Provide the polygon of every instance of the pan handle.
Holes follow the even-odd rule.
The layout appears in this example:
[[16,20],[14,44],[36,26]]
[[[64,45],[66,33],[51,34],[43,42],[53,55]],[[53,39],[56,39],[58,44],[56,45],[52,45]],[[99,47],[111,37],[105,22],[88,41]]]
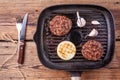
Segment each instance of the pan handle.
[[71,74],[71,80],[81,80],[81,76],[82,72],[70,72]]

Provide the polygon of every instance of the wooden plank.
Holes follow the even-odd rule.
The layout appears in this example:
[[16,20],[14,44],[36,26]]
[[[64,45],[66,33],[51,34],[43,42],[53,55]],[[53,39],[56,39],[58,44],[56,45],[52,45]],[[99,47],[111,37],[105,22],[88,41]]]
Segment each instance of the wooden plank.
[[[70,78],[70,74],[67,72],[63,71],[49,70],[50,69],[46,70],[35,69],[29,68],[24,68],[20,70],[22,71],[22,72],[26,78],[28,80],[37,79],[35,80],[43,79],[47,80],[51,79],[49,80],[53,79],[54,80],[59,79],[57,80],[61,79],[64,79],[69,80]],[[97,80],[95,79],[101,80],[105,80],[103,79],[108,80],[106,79],[111,80],[119,80],[120,78],[120,69],[106,69],[102,68],[102,69],[95,70],[85,71],[81,74],[83,75],[81,76],[83,80],[89,80],[87,79],[92,80]],[[0,79],[7,79],[5,80],[12,78],[12,80],[15,79],[19,80],[19,78],[23,78],[22,77],[18,71],[16,70],[18,69],[11,69],[7,70],[2,70],[0,74]]]
[[[70,80],[70,74],[68,72],[62,71],[50,70],[44,71],[32,69],[23,69],[25,70],[21,70],[24,74],[26,78],[26,80],[33,80],[31,79],[40,80],[42,79],[47,80],[59,80],[61,79],[66,80]],[[120,78],[120,69],[100,69],[98,70],[84,71],[82,74],[81,78],[84,80],[97,80],[95,79],[100,80],[119,80]],[[0,77],[1,77],[0,79],[10,80],[13,79],[11,80],[18,79],[16,80],[22,79],[22,77],[19,72],[18,73],[16,69],[13,70],[9,70],[9,71],[7,70],[1,71]]]
[[95,70],[94,72],[94,70],[86,72],[83,72],[82,77],[83,80],[119,80],[120,78],[119,74],[120,76],[120,69],[98,69],[100,70]]
[[[61,0],[56,0],[58,1],[54,0],[43,0],[35,1],[29,0],[25,1],[15,0],[12,1],[6,0],[5,1],[1,0],[0,3],[5,3],[3,4],[7,3],[11,3],[12,4],[12,3],[16,4],[14,3],[19,4],[32,4],[30,5],[39,4],[45,6],[53,4],[64,4],[62,3],[66,4],[64,3],[69,4],[75,3],[80,4],[89,4],[87,3],[92,4],[96,4],[107,5],[113,8],[115,6],[111,6],[110,4],[119,5],[119,3],[120,5],[119,0],[108,0],[110,1],[106,0],[100,0],[102,1],[96,0],[89,0],[91,1],[87,0],[80,0],[82,1],[74,0],[65,0],[67,1]],[[11,5],[11,6],[15,6],[16,5]],[[34,5],[37,6],[39,5]],[[46,3],[47,5],[45,5]],[[48,3],[49,3],[50,4],[48,4]],[[21,5],[21,7],[22,7],[22,6]]]
[[[25,61],[24,66],[26,67],[27,66],[31,66],[31,62],[32,64],[32,66],[38,65],[37,66],[41,65],[41,63],[39,61],[37,53],[36,46],[34,42],[27,42],[26,45],[25,57]],[[0,42],[0,52],[3,52],[1,53],[0,54],[0,60],[1,58],[0,63],[1,63],[6,59],[16,52],[17,49],[17,44],[16,44],[9,42]],[[120,53],[119,55],[120,49],[119,50],[120,45],[120,41],[118,41],[117,40],[116,45],[114,56],[112,62],[107,66],[105,67],[108,68],[119,68],[120,66]],[[7,65],[8,63],[8,66],[5,67],[9,68],[9,66],[11,63],[16,63],[17,61],[18,54],[16,53],[16,55],[10,60],[10,64],[8,61]]]

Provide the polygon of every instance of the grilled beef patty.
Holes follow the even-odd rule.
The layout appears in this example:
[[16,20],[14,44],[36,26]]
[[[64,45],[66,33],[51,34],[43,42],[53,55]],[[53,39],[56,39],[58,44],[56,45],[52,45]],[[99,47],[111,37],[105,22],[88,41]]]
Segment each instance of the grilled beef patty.
[[70,30],[72,26],[72,21],[68,18],[65,16],[59,15],[57,15],[54,17],[53,18],[50,22],[50,30],[53,34],[58,36],[62,36],[68,33]]
[[104,52],[102,44],[99,42],[94,40],[90,40],[84,44],[81,51],[83,56],[87,59],[90,60],[96,60],[100,59],[102,55]]

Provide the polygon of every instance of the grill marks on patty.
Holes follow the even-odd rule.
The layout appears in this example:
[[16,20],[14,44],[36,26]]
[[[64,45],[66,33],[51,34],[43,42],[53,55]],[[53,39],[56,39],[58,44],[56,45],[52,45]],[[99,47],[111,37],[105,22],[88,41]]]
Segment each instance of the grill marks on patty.
[[58,36],[62,36],[68,33],[70,30],[72,26],[72,21],[68,18],[65,16],[57,15],[54,17],[53,18],[50,22],[50,30],[53,34]]

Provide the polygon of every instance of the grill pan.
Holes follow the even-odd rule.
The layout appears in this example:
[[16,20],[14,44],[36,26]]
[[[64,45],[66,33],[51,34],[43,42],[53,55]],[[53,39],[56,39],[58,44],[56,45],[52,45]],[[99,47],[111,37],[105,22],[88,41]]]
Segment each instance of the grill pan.
[[[57,5],[49,7],[43,10],[40,15],[38,19],[36,32],[34,36],[34,40],[37,46],[38,55],[40,60],[43,65],[49,68],[53,69],[69,71],[71,74],[71,79],[74,80],[78,80],[80,79],[80,75],[82,71],[100,68],[106,66],[111,60],[114,52],[115,44],[115,35],[114,22],[113,17],[110,11],[103,7],[95,5],[85,5],[73,4],[71,5]],[[71,42],[71,37],[77,34],[73,34],[72,35],[73,31],[77,31],[81,33],[81,38],[83,39],[76,44],[75,43],[77,51],[75,56],[73,59],[66,61],[65,61],[61,59],[57,56],[57,45],[62,41],[66,40],[70,40]],[[64,36],[59,37],[54,35],[50,32],[49,25],[50,20],[56,15],[60,15],[64,15],[71,19],[73,24],[70,32]],[[99,41],[103,45],[104,51],[104,53],[100,59],[96,61],[88,60],[83,57],[81,53],[81,46],[90,39]],[[77,19],[76,14],[77,11],[79,11],[80,16],[81,16],[86,19],[87,23],[85,27],[81,28],[78,28],[76,22]],[[90,38],[92,37],[82,38],[90,32],[93,28],[97,29],[99,33],[97,37],[96,37]],[[92,25],[91,22],[92,20],[96,20],[100,22],[100,25]],[[74,42],[76,42],[75,40]]]

